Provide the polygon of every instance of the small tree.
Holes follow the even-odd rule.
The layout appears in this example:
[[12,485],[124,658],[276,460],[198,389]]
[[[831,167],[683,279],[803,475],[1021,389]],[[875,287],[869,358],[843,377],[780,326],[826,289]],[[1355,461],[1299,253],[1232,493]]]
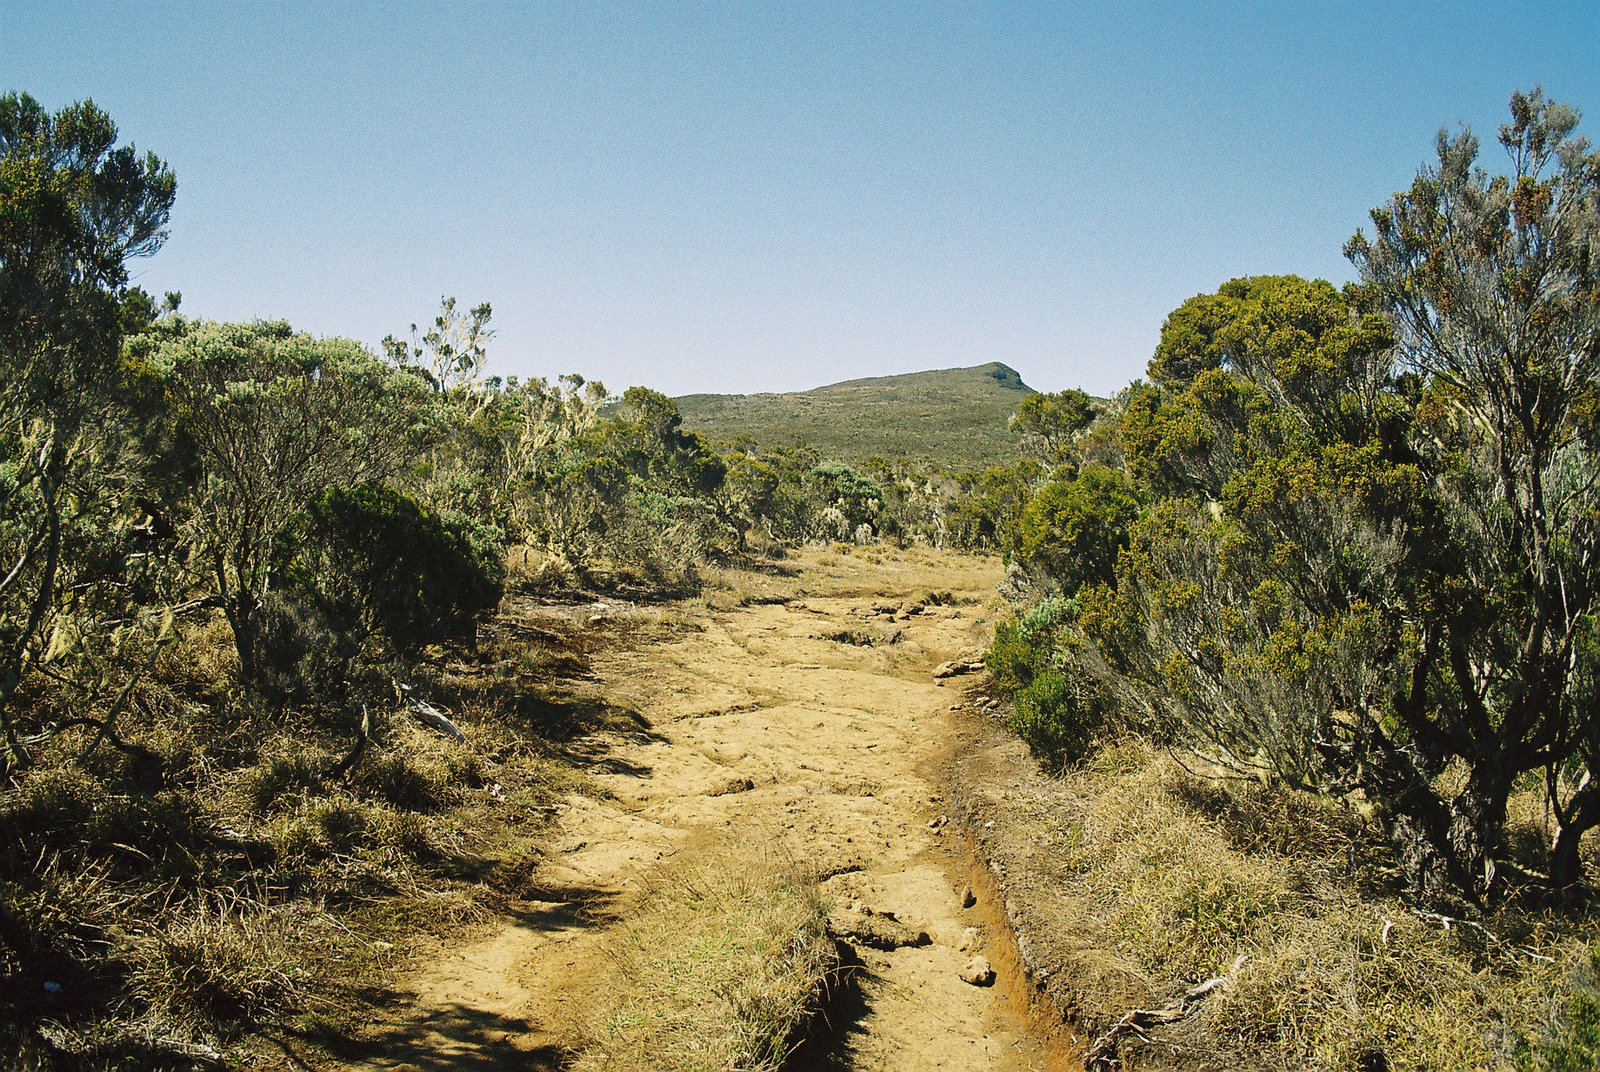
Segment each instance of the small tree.
[[1041,393],[1030,395],[1021,402],[1011,421],[1011,429],[1022,437],[1023,454],[1046,466],[1056,466],[1072,459],[1074,445],[1094,422],[1099,412],[1095,402],[1087,393],[1079,389],[1069,389],[1055,393]]
[[724,458],[726,474],[718,495],[722,513],[741,536],[746,530],[761,529],[769,540],[784,542],[803,540],[809,531],[817,504],[807,492],[806,475],[816,464],[815,451],[810,448],[780,448],[758,453],[752,444],[746,443]]
[[175,430],[192,453],[196,484],[186,523],[201,562],[220,598],[234,635],[242,681],[253,686],[257,676],[256,643],[260,631],[262,602],[274,582],[275,544],[294,519],[328,488],[351,486],[387,477],[403,469],[428,422],[427,387],[418,377],[386,365],[354,342],[296,334],[282,321],[247,324],[202,324],[163,345],[156,356],[166,371]]
[[120,357],[120,296],[126,287],[126,260],[154,252],[162,243],[175,192],[173,173],[155,156],[116,146],[117,130],[108,116],[88,100],[51,115],[26,93],[0,96],[0,728],[10,762],[22,757],[10,703],[26,675],[69,635],[85,639],[97,632],[86,620],[58,631],[64,611],[93,616],[96,596],[125,586],[121,571],[128,561],[117,535],[127,535],[136,481],[126,439],[131,393]]
[[957,489],[948,508],[947,526],[956,547],[966,550],[1000,548],[1011,535],[1016,519],[1030,497],[1034,487],[1045,475],[1043,468],[1032,459],[1023,458],[1011,465],[990,467],[980,472],[963,473],[956,476]]
[[457,311],[455,297],[443,297],[441,301],[440,312],[426,331],[419,332],[418,324],[411,324],[409,342],[390,335],[383,340],[383,352],[395,366],[414,369],[437,391],[443,393],[460,392],[470,394],[480,382],[487,359],[487,344],[495,332],[487,326],[493,316],[489,302],[482,303],[463,313]]
[[1356,234],[1346,251],[1361,272],[1365,298],[1394,318],[1403,365],[1421,379],[1425,393],[1415,446],[1452,522],[1447,575],[1454,583],[1423,630],[1412,672],[1433,697],[1454,697],[1444,712],[1421,697],[1397,705],[1397,713],[1429,746],[1469,757],[1470,781],[1449,810],[1448,850],[1461,870],[1491,876],[1495,839],[1512,782],[1523,770],[1546,769],[1550,800],[1562,826],[1552,849],[1552,880],[1560,886],[1577,878],[1579,838],[1600,822],[1599,713],[1594,704],[1596,601],[1600,594],[1600,459],[1594,454],[1600,414],[1600,156],[1575,131],[1579,115],[1536,90],[1510,98],[1511,121],[1498,134],[1511,162],[1510,174],[1491,175],[1477,165],[1478,141],[1469,131],[1437,138],[1438,163],[1373,214],[1375,235]]
[[1235,281],[1170,316],[1150,371],[1153,383],[1134,390],[1119,422],[1130,473],[1165,500],[1137,524],[1116,566],[1116,589],[1095,588],[1080,603],[1086,657],[1128,702],[1165,717],[1176,732],[1221,762],[1325,793],[1359,790],[1375,805],[1414,893],[1423,898],[1484,900],[1494,888],[1507,802],[1518,777],[1542,770],[1561,827],[1550,849],[1551,880],[1559,887],[1578,877],[1577,839],[1600,822],[1596,621],[1600,581],[1600,460],[1594,456],[1600,344],[1600,159],[1572,134],[1576,115],[1536,94],[1512,98],[1513,122],[1501,130],[1513,174],[1493,177],[1477,167],[1472,136],[1440,137],[1440,163],[1373,215],[1378,234],[1349,243],[1363,282],[1343,296],[1326,284],[1278,276]]
[[[280,541],[282,583],[296,600],[312,607],[338,639],[338,652],[324,653],[334,665],[409,660],[428,645],[452,641],[474,644],[479,620],[497,607],[503,592],[505,571],[503,534],[462,515],[433,512],[402,493],[376,482],[349,488],[331,488],[316,498]],[[291,652],[300,646],[300,637],[284,637]]]
[[1036,490],[1028,500],[1005,544],[1008,552],[1023,568],[1053,580],[1069,597],[1085,584],[1115,584],[1115,567],[1118,555],[1128,542],[1128,529],[1140,513],[1140,504],[1134,490],[1122,472],[1092,465],[1071,479],[1055,479]]
[[832,539],[845,539],[861,525],[876,525],[883,504],[884,492],[878,481],[841,462],[824,462],[807,473],[807,482],[824,511],[832,511],[825,520],[819,513],[819,526],[832,526],[821,534]]

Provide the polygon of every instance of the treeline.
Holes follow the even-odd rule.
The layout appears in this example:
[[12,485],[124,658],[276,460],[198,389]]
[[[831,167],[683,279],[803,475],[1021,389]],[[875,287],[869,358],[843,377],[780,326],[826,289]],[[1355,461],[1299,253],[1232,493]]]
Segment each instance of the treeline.
[[[1360,278],[1344,288],[1284,275],[1239,279],[1186,302],[1168,317],[1145,379],[1098,408],[1075,396],[1040,397],[1052,432],[1035,478],[995,482],[991,495],[1011,566],[1007,584],[1019,614],[998,628],[989,663],[1015,705],[1014,726],[1045,761],[1078,764],[1102,742],[1135,732],[1181,750],[1210,771],[1359,802],[1385,834],[1404,885],[1418,904],[1466,914],[1518,891],[1571,891],[1584,875],[1584,836],[1600,823],[1600,457],[1600,156],[1575,131],[1577,113],[1537,92],[1515,95],[1498,139],[1510,158],[1504,174],[1483,169],[1472,134],[1440,135],[1437,163],[1372,213],[1373,228],[1344,247]],[[1535,793],[1554,820],[1535,852],[1506,838],[1509,799]]]
[[[373,958],[365,939],[318,914],[387,904],[408,891],[426,927],[428,906],[453,903],[450,882],[464,852],[450,808],[507,808],[504,823],[526,822],[545,795],[538,684],[515,676],[539,660],[474,651],[509,582],[673,586],[737,540],[719,499],[726,468],[701,440],[682,431],[670,400],[637,387],[611,406],[598,384],[497,381],[483,376],[490,310],[445,304],[429,328],[374,351],[347,339],[313,337],[280,322],[215,323],[182,315],[176,293],[159,302],[129,282],[128,263],[161,247],[177,181],[160,158],[119,146],[112,120],[88,101],[51,114],[26,94],[0,96],[0,1062],[11,1068],[218,1067],[217,1042],[236,1026],[285,1020],[334,979]],[[545,576],[508,577],[508,546],[537,558]],[[405,711],[429,717],[444,734],[419,737]],[[451,721],[447,702],[474,715],[465,731]]]
[[374,352],[351,340],[312,337],[281,322],[214,323],[181,315],[177,294],[160,303],[129,283],[126,262],[160,247],[177,184],[158,158],[117,147],[111,120],[88,103],[51,115],[25,94],[0,101],[5,200],[0,261],[0,563],[0,729],[13,773],[60,727],[90,721],[113,733],[117,700],[166,646],[181,643],[181,621],[220,612],[231,630],[239,684],[252,696],[360,708],[365,667],[390,667],[434,643],[472,640],[476,622],[499,604],[509,561],[533,582],[675,588],[691,582],[697,564],[811,540],[942,539],[943,483],[888,460],[863,473],[801,449],[761,454],[736,445],[724,456],[682,425],[672,400],[639,386],[612,400],[596,382],[485,377],[491,309],[445,303],[433,323]]
[[754,542],[742,546],[780,548],[807,543],[890,541],[902,547],[914,543],[969,552],[1017,552],[1022,537],[1022,511],[1034,487],[1045,481],[1056,467],[1088,447],[1077,439],[1098,412],[1095,400],[1080,390],[1027,396],[1012,419],[1011,430],[1018,436],[1019,450],[1014,462],[980,470],[946,471],[923,461],[872,456],[856,467],[824,458],[812,447],[762,449],[746,438],[724,444],[727,478],[721,496],[731,520]]

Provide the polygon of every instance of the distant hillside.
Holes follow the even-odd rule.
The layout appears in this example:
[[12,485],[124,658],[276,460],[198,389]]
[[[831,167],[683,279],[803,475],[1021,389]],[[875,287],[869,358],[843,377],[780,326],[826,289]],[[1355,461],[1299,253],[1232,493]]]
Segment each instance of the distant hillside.
[[740,395],[700,394],[676,398],[686,426],[722,443],[747,435],[761,447],[811,445],[826,457],[854,463],[874,455],[921,458],[953,471],[1012,460],[1018,443],[1007,426],[1020,400],[1034,393],[1013,369],[996,361],[980,366],[853,380],[796,393]]

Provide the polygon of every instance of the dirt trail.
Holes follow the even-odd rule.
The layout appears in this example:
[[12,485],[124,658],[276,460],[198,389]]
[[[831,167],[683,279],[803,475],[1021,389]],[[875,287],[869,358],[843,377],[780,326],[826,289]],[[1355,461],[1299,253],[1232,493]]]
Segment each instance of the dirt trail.
[[[675,639],[601,657],[595,668],[599,688],[645,714],[649,733],[608,739],[592,776],[611,797],[571,796],[541,880],[552,901],[532,903],[491,938],[448,955],[413,982],[415,1000],[394,1025],[374,1029],[388,1038],[383,1060],[359,1067],[417,1072],[451,1069],[558,1068],[607,966],[607,933],[660,862],[691,858],[699,845],[733,840],[753,854],[782,850],[833,875],[824,887],[840,913],[865,903],[929,934],[932,944],[889,951],[860,950],[865,967],[859,1002],[828,1042],[803,1058],[811,1067],[886,1070],[1047,1068],[1050,1058],[1018,1013],[1021,982],[1005,971],[990,989],[964,984],[957,972],[977,952],[1004,966],[1003,937],[989,931],[994,906],[962,907],[959,894],[970,865],[959,833],[941,826],[943,765],[959,732],[960,677],[941,684],[930,675],[934,665],[976,647],[984,603],[997,579],[993,562],[921,552],[865,554],[808,556],[794,578],[744,578],[743,606],[688,605]],[[957,597],[951,605],[917,605],[928,593],[949,591]]]

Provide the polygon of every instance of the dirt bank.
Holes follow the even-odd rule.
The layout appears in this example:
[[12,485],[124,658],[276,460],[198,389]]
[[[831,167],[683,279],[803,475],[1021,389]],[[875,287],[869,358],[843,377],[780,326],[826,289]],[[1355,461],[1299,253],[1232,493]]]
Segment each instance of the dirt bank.
[[[789,857],[826,876],[824,891],[841,920],[885,914],[931,941],[882,951],[861,945],[857,996],[796,1059],[812,1068],[933,1069],[1042,1069],[1058,1065],[1028,1014],[1028,989],[983,875],[974,875],[967,841],[950,816],[945,779],[970,717],[956,710],[965,679],[935,680],[934,666],[978,648],[998,563],[959,556],[857,550],[804,557],[791,576],[730,574],[703,599],[654,610],[610,606],[593,613],[666,616],[660,639],[598,658],[592,684],[611,702],[632,705],[648,727],[635,733],[599,733],[584,741],[593,791],[566,798],[558,839],[536,878],[540,892],[481,941],[442,954],[411,981],[412,1001],[367,1033],[364,1058],[351,1067],[397,1070],[556,1068],[582,1040],[585,1022],[614,973],[607,942],[659,868],[680,864],[708,846]],[[958,976],[974,955],[986,955],[1000,972],[994,986],[978,988]],[[961,889],[974,885],[978,903],[964,908]]]
[[1017,972],[1039,1023],[1055,1025],[1067,1047],[1082,1048],[1087,1042],[1068,1024],[1107,1024],[1128,1010],[1158,1004],[1172,996],[1116,951],[1110,936],[1085,930],[1082,913],[1074,912],[1063,894],[1076,879],[1063,864],[1062,839],[1068,835],[1074,802],[1069,784],[1045,776],[1027,754],[1026,746],[996,717],[970,705],[963,709],[958,746],[947,769],[947,786],[952,812],[966,832],[980,881],[988,881],[997,910],[996,931],[1005,933],[1017,960]]

